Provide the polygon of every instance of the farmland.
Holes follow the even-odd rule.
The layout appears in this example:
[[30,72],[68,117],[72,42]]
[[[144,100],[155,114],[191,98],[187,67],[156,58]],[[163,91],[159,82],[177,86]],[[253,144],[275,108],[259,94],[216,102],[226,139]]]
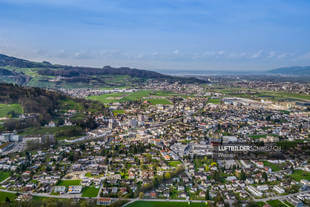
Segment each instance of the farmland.
[[87,99],[99,101],[100,102],[106,104],[117,102],[135,101],[146,100],[155,105],[156,104],[171,104],[171,103],[166,97],[177,95],[171,92],[161,91],[159,91],[153,92],[149,90],[139,90],[141,91],[131,92],[121,92],[115,93],[105,94],[98,96],[91,96]]

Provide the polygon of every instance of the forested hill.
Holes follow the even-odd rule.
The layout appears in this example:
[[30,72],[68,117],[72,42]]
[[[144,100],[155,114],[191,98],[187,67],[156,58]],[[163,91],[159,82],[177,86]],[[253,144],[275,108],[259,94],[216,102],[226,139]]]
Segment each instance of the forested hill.
[[[32,114],[32,119],[26,123],[24,119],[11,119],[11,125],[14,124],[13,128],[18,129],[36,126],[38,127],[46,124],[52,120],[57,123],[59,122],[62,123],[66,117],[63,115],[69,110],[75,110],[76,112],[74,117],[70,117],[71,121],[84,128],[91,128],[95,126],[87,126],[86,120],[98,114],[106,115],[108,116],[110,112],[101,103],[88,100],[80,99],[75,99],[56,92],[40,88],[28,87],[24,87],[17,85],[0,83],[0,104],[3,106],[8,105],[8,106],[13,104],[21,107],[22,111],[19,115],[22,113],[27,114]],[[14,117],[18,118],[15,113],[9,115]],[[19,122],[22,120],[24,122]]]
[[[105,66],[102,68],[71,66],[52,64],[48,62],[35,62],[21,59],[0,54],[0,68],[2,68],[2,73],[0,73],[0,82],[15,83],[24,85],[40,87],[48,87],[52,88],[61,87],[75,88],[76,87],[107,87],[134,86],[151,79],[153,80],[174,82],[179,81],[185,83],[206,83],[207,81],[195,78],[171,76],[152,71],[136,69],[125,67],[116,68],[109,66]],[[15,73],[14,74],[6,72],[3,70],[8,70]]]

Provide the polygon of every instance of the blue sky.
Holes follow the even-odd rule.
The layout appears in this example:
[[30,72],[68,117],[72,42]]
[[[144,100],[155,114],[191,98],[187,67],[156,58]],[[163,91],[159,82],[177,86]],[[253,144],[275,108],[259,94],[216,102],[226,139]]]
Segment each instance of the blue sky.
[[5,0],[0,0],[0,53],[41,61],[46,60],[56,63],[73,65],[100,66],[108,65],[117,66],[127,66],[146,69],[215,70],[245,70],[249,71],[270,69],[284,66],[301,65],[310,65],[310,0],[304,0],[149,0]]

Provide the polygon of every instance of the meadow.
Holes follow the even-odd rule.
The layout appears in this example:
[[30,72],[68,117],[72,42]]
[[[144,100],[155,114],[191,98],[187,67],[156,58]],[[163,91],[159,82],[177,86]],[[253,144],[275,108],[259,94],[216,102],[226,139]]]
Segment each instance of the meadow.
[[67,186],[65,187],[76,185],[80,185],[81,181],[82,180],[62,180],[56,185],[59,186]]
[[85,187],[82,192],[82,197],[97,197],[99,190],[99,188],[97,188],[94,186],[87,186],[89,187]]
[[6,179],[10,176],[10,173],[5,171],[0,171],[0,182],[1,182]]
[[8,113],[13,111],[17,114],[22,114],[23,112],[23,110],[20,104],[0,104],[0,117],[7,117],[8,115]]
[[299,181],[303,179],[308,180],[310,180],[310,173],[299,169],[298,170],[294,170],[294,172],[290,175],[294,180]]
[[[89,96],[88,99],[98,101],[102,103],[107,104],[116,102],[137,101],[141,101],[146,100],[155,105],[156,104],[171,104],[171,102],[167,99],[162,97],[167,97],[177,95],[173,93],[166,91],[158,91],[154,92],[150,90],[139,90],[141,91],[131,92],[121,92],[115,93],[105,94],[98,96]],[[159,97],[157,98],[152,98],[154,97]]]

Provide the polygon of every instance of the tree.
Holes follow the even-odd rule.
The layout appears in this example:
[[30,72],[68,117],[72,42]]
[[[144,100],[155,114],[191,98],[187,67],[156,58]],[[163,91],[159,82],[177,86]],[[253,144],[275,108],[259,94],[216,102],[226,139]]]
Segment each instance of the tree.
[[223,199],[220,193],[217,193],[216,197],[214,199],[215,203],[218,203],[223,201]]
[[266,172],[263,172],[262,176],[265,180],[267,182],[268,181],[268,177]]
[[11,202],[9,198],[10,197],[6,197],[5,201],[6,203],[10,203]]
[[246,180],[247,177],[245,172],[242,170],[241,171],[240,179],[242,180]]
[[209,190],[208,188],[205,194],[205,200],[210,200]]
[[169,180],[171,178],[171,174],[168,172],[167,171],[164,175],[164,179],[167,180]]

